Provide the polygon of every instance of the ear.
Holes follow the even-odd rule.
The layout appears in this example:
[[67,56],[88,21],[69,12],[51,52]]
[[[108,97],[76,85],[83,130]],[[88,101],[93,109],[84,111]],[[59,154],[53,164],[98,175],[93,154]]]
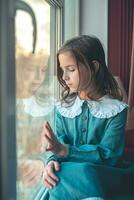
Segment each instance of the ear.
[[98,72],[100,65],[98,61],[95,60],[91,62],[94,64],[95,68],[95,72]]

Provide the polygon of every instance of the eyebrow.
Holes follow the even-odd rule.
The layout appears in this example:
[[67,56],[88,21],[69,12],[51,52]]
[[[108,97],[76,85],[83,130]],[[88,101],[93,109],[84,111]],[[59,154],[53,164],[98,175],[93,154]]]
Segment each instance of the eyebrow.
[[62,68],[67,68],[72,67],[76,67],[76,65],[71,64],[73,65],[61,66],[58,67]]

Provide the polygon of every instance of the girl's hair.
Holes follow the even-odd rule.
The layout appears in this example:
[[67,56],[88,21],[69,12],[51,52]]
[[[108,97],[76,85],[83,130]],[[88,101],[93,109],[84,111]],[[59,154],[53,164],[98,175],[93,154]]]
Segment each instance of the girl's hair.
[[[110,96],[117,99],[122,100],[122,94],[118,87],[118,85],[116,81],[110,71],[106,65],[105,59],[105,55],[103,47],[99,39],[98,38],[86,35],[81,35],[83,36],[78,36],[71,39],[65,42],[61,48],[59,50],[57,54],[57,71],[58,79],[60,83],[63,87],[64,89],[62,93],[62,100],[66,100],[77,95],[77,92],[72,94],[71,95],[69,87],[66,84],[62,77],[63,76],[63,72],[61,68],[60,67],[59,59],[59,55],[66,52],[70,52],[72,56],[76,59],[78,69],[80,78],[80,82],[79,86],[80,88],[83,87],[83,90],[87,91],[87,95],[90,99],[97,100],[97,96],[109,95]],[[82,86],[81,85],[81,83],[85,78],[87,83]],[[96,68],[95,63],[99,64],[98,65],[98,69]]]

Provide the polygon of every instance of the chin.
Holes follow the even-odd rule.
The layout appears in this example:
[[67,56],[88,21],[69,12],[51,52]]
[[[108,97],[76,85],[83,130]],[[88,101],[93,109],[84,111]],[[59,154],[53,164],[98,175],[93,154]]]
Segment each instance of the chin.
[[70,88],[70,92],[73,93],[77,92],[77,89],[75,88]]
[[34,93],[40,88],[38,87],[34,87],[31,89],[32,93]]

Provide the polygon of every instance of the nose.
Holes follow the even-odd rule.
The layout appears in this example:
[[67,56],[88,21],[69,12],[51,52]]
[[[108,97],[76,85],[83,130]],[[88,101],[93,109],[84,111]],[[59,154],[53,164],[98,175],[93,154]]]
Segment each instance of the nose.
[[64,81],[65,81],[69,80],[69,76],[68,76],[67,72],[63,72],[63,76],[62,77]]

